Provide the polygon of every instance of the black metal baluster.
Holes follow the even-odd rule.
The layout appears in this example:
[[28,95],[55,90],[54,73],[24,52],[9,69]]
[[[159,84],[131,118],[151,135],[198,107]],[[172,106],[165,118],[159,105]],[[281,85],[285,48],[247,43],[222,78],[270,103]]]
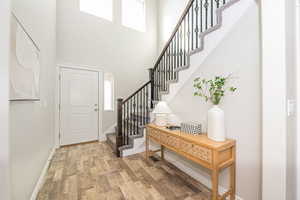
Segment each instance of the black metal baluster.
[[172,58],[173,62],[172,60],[173,64],[171,65],[173,65],[172,67],[173,69],[173,73],[176,68],[176,55],[175,57],[176,53],[176,34],[173,39],[173,45]]
[[164,77],[165,81],[165,89],[164,87],[165,91],[167,87],[167,50],[164,57],[164,64],[165,62],[164,69],[164,76],[165,78]]
[[176,52],[177,58],[177,68],[181,67],[180,66],[180,34],[178,29],[177,34],[177,45],[178,43],[177,48],[177,54]]
[[173,66],[174,70],[175,70],[177,66],[177,59],[176,55],[177,43],[176,44],[177,41],[176,34],[175,34],[173,39],[174,43],[173,57],[174,63],[173,61],[174,68]]
[[140,117],[141,115],[140,119],[139,124],[140,122],[140,126],[143,125],[143,115],[144,117],[143,112],[143,88],[140,92],[140,108],[139,106],[140,110]]
[[136,116],[135,115],[136,118],[136,136],[138,133],[138,129],[139,115],[139,97],[137,93],[136,98],[136,103],[137,101],[136,108],[137,109]]
[[169,64],[168,59],[169,61],[169,57],[168,50],[169,52],[169,48],[168,46],[166,53],[166,62],[165,60],[166,64],[166,86],[168,84],[169,78],[169,73],[168,75],[169,71]]
[[163,81],[164,83],[163,87],[164,85],[163,89],[165,92],[166,84],[166,76],[165,78],[166,70],[166,66],[165,59],[166,61],[165,57],[166,58],[164,54],[163,59]]
[[126,136],[124,130],[124,122],[123,124],[124,116],[124,104],[122,104],[122,109],[121,107],[122,111],[122,123],[121,121],[122,125],[122,145],[126,144],[125,143],[125,140]]
[[178,68],[182,67],[181,66],[181,26],[179,26],[177,33],[178,31]]
[[199,30],[198,23],[198,18],[199,12],[198,14],[199,9],[198,0],[196,0],[195,12],[196,16],[195,32],[196,42],[196,50],[198,47],[198,39],[199,35],[198,34]]
[[[146,105],[146,116],[149,117],[149,87],[146,87],[146,96],[147,100]],[[147,119],[147,124],[148,122],[148,117]]]
[[164,83],[165,85],[164,80],[164,70],[163,72],[164,68],[163,70],[164,65],[163,60],[164,56],[161,61],[161,83],[162,83],[161,87],[161,91],[165,90],[164,89]]
[[172,80],[173,79],[172,74],[172,50],[173,42],[170,43],[169,52],[169,71],[170,69],[169,74],[169,79]]
[[174,72],[176,63],[175,62],[175,56],[174,58],[175,52],[175,41],[173,37],[172,46],[171,56],[172,62],[172,80],[174,80]]
[[158,69],[159,82],[159,86],[158,95],[159,97],[159,93],[161,90],[161,64],[159,64]]
[[143,118],[142,121],[143,125],[145,125],[145,88],[143,88],[142,93],[142,102],[143,100],[142,107]]
[[154,92],[154,99],[152,100],[156,100],[156,88],[157,80],[156,76],[157,76],[156,70],[153,70],[154,76],[154,88],[153,86]]
[[170,45],[167,52],[169,53],[167,53],[168,55],[167,66],[168,64],[168,81],[172,80],[171,79],[171,66],[170,51],[170,47],[171,49]]
[[163,87],[162,91],[165,91],[166,80],[165,79],[165,54],[162,59],[162,77]]
[[157,97],[156,101],[158,99],[158,95],[160,86],[160,76],[159,69],[160,71],[159,67],[159,63],[158,66],[156,70],[157,76]]
[[218,9],[220,6],[220,0],[214,0],[216,1],[216,5]]
[[[162,84],[161,70],[161,63],[159,63],[158,68],[159,82],[159,86],[158,95],[161,90]],[[161,61],[160,60],[160,62],[161,62]]]
[[162,91],[166,90],[165,89],[165,61],[164,63],[165,59],[165,56],[163,56],[162,59],[161,63],[162,61],[162,83],[163,83],[162,87]]
[[208,0],[205,0],[205,5],[204,3],[205,11],[205,30],[209,29],[208,28],[208,7],[209,5]]
[[141,92],[137,93],[137,117],[136,115],[137,119],[137,135],[139,132],[140,118],[140,97],[139,93]]
[[154,70],[154,76],[155,78],[154,81],[155,79],[154,84],[154,100],[157,100],[157,70],[158,69]]
[[188,54],[190,52],[190,48],[191,44],[190,46],[190,40],[191,36],[190,35],[190,9],[188,13],[187,16],[188,14],[187,18],[188,24],[187,39],[188,41],[187,42],[188,46],[187,48]]
[[192,5],[191,11],[192,17],[191,15],[192,20],[191,18],[192,21],[191,24],[191,51],[195,50],[194,49],[194,2]]
[[179,35],[180,33],[180,67],[183,67],[184,63],[183,65],[183,38],[184,40],[183,33],[183,25],[181,25],[179,31],[180,29]]
[[158,70],[159,70],[157,67],[156,72],[157,81],[156,84],[156,102],[158,100],[158,96],[159,86],[159,75]]
[[203,30],[203,0],[200,0],[200,31],[202,34]]
[[127,115],[126,120],[126,125],[127,139],[127,145],[128,143],[129,126],[129,102],[126,102],[126,106],[127,110],[126,109],[127,113],[126,111]]
[[132,135],[133,131],[133,121],[132,116],[134,108],[133,107],[133,99],[131,99],[130,102],[130,131],[129,135]]
[[183,64],[185,67],[186,63],[186,47],[187,49],[186,44],[187,41],[186,38],[187,40],[186,35],[187,28],[186,30],[187,23],[186,25],[187,20],[186,16],[183,23],[184,30],[183,31]]
[[214,9],[213,4],[214,6],[213,1],[215,0],[211,0],[210,7],[211,5],[211,27],[215,26],[214,25],[214,20],[213,22],[214,18]]

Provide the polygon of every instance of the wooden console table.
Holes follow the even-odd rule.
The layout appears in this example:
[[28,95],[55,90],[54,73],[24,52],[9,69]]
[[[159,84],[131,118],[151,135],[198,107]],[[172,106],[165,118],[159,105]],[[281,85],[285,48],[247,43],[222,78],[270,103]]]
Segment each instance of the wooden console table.
[[[161,152],[161,158],[164,159],[164,148],[167,148],[177,153],[186,158],[195,162],[211,171],[212,190],[211,191],[211,200],[225,200],[227,196],[230,196],[230,200],[235,200],[235,191],[236,185],[235,181],[236,175],[236,151],[235,153],[236,148],[235,141],[229,139],[224,142],[216,142],[211,140],[205,135],[194,135],[188,134],[178,131],[172,131],[163,127],[159,127],[153,124],[147,125],[146,146],[146,156],[148,160],[151,152],[158,152],[156,151],[149,151],[149,140],[153,141],[161,145],[161,150],[157,150]],[[218,192],[219,178],[219,174],[223,169],[230,167],[230,188],[227,192],[220,196]]]

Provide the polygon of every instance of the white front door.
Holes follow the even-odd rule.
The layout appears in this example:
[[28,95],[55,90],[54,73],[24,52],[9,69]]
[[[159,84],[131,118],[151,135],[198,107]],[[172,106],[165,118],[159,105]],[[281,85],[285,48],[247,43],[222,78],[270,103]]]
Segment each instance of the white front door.
[[61,70],[60,93],[60,145],[65,145],[74,144],[98,140],[98,126],[99,118],[98,120],[99,104],[98,85],[99,79],[98,72],[91,71],[62,68]]

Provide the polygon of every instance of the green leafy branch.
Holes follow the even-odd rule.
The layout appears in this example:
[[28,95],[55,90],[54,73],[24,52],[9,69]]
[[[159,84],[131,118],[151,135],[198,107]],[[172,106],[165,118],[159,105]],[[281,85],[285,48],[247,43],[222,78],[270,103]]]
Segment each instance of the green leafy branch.
[[231,79],[231,75],[230,75],[226,77],[217,76],[213,79],[210,80],[202,79],[199,77],[194,80],[194,85],[193,85],[196,91],[195,90],[194,96],[199,96],[203,98],[206,102],[211,101],[214,105],[218,105],[223,97],[224,97],[226,91],[234,92],[238,89],[234,87],[229,87],[227,88],[225,87],[229,79]]

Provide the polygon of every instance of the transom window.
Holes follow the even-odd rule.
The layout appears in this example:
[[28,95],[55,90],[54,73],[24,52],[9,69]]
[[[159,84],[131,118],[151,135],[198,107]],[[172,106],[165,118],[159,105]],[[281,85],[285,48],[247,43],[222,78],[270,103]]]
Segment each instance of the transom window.
[[113,11],[113,0],[80,0],[80,11],[83,12],[99,17],[107,20],[112,21]]
[[144,32],[146,28],[146,19],[145,6],[146,0],[122,0],[122,24],[127,27],[132,28],[139,31]]

